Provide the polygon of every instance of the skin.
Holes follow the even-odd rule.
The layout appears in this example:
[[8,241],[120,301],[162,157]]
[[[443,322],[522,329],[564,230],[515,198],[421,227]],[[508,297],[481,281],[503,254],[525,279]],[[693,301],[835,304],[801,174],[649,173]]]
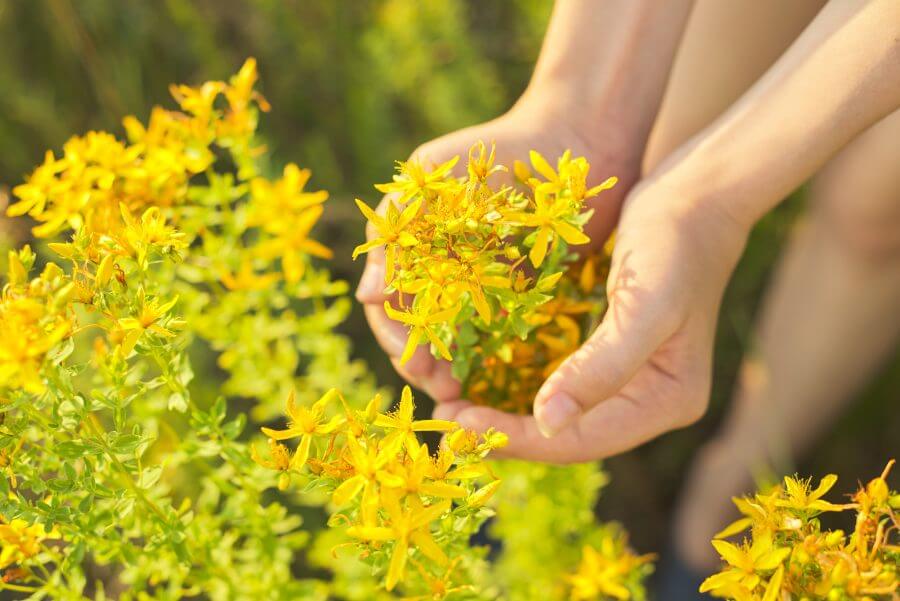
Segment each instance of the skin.
[[[808,213],[791,237],[765,297],[750,352],[744,362],[732,405],[720,431],[699,451],[691,465],[675,512],[674,543],[681,558],[699,572],[713,571],[719,560],[709,542],[715,532],[737,517],[731,498],[753,490],[755,473],[792,473],[795,458],[824,433],[891,353],[900,334],[895,308],[900,305],[900,175],[895,168],[900,161],[900,112],[895,112],[856,138],[827,163],[814,178],[806,196]],[[775,62],[825,4],[820,0],[784,3],[770,0],[722,3],[711,0],[697,0],[645,156],[644,170],[649,173],[680,145],[719,116]]]
[[[626,194],[639,178],[643,154],[664,90],[681,32],[692,5],[692,0],[673,0],[661,10],[652,4],[620,0],[606,2],[599,10],[593,0],[573,0],[557,3],[531,83],[516,104],[505,114],[492,121],[452,133],[422,145],[412,155],[427,164],[438,164],[458,155],[465,156],[472,144],[479,140],[496,142],[498,163],[509,165],[533,148],[548,157],[559,156],[566,148],[589,159],[593,165],[588,184],[598,184],[613,174],[619,178],[619,185],[604,194],[603,202],[595,205],[595,215],[587,231],[595,242],[603,243],[615,226]],[[450,364],[434,359],[425,347],[420,347],[411,360],[401,367],[399,360],[407,338],[406,327],[389,319],[383,309],[384,254],[381,248],[371,250],[356,294],[375,335],[401,375],[440,402],[457,401],[461,385],[450,376]],[[598,40],[593,32],[609,29],[608,24],[614,21],[619,24]],[[626,73],[646,72],[647,78],[626,79]],[[387,198],[380,204],[379,212],[386,206]]]
[[[492,425],[511,435],[507,454],[530,459],[558,462],[589,460],[623,451],[672,429],[694,422],[705,410],[709,391],[712,343],[721,296],[753,223],[855,137],[900,106],[900,5],[891,0],[849,1],[831,1],[783,56],[732,107],[662,161],[629,193],[623,205],[609,286],[610,310],[595,334],[546,381],[535,401],[534,417],[514,416],[452,399],[455,391],[446,366],[418,356],[403,374],[442,401],[435,413],[480,430]],[[562,131],[586,133],[583,154],[600,166],[604,157],[624,157],[626,181],[631,157],[644,154],[646,123],[654,120],[658,101],[631,94],[642,86],[662,90],[653,65],[664,63],[666,72],[684,21],[648,9],[649,3],[626,2],[604,5],[622,12],[605,19],[603,29],[623,33],[611,36],[590,80],[607,83],[573,95],[585,103],[581,112],[614,136],[594,143],[596,129],[559,126],[574,110],[549,110],[565,93],[537,100],[542,86],[534,85],[508,117],[455,134],[454,143],[436,143],[419,150],[419,155],[439,162],[480,138],[553,154],[554,142],[530,128],[523,133],[510,124],[551,124]],[[592,12],[569,2],[558,5],[545,48],[579,36],[554,35],[558,22],[563,30],[585,24]],[[564,72],[584,66],[577,61],[551,63],[553,69],[536,68],[535,77],[554,74],[545,90],[569,80],[582,81],[584,74]],[[390,355],[399,356],[405,332],[395,338],[371,306],[366,309],[374,330]],[[378,303],[377,257],[371,259],[359,291],[360,301]],[[580,7],[585,13],[559,22],[559,15]],[[553,131],[558,146],[573,145]],[[636,50],[660,42],[655,52]],[[642,98],[641,102],[624,102],[622,98]]]
[[895,166],[900,163],[900,112],[896,112],[855,140],[827,165],[812,183],[809,197],[810,213],[796,228],[772,281],[755,335],[754,352],[745,360],[733,404],[719,433],[701,449],[691,467],[676,512],[675,533],[679,554],[698,571],[709,571],[718,561],[708,541],[721,525],[733,519],[735,511],[730,499],[752,489],[754,472],[768,468],[787,474],[793,470],[793,457],[805,451],[831,425],[893,351],[900,333],[897,309],[900,304],[900,177]]

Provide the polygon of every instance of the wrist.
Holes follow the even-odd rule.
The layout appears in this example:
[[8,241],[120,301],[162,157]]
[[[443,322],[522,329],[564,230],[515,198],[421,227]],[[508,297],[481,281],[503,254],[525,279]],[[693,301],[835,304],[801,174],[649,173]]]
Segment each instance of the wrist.
[[578,82],[562,80],[550,80],[541,78],[533,80],[513,106],[504,117],[522,128],[546,132],[562,142],[561,150],[571,149],[573,153],[586,156],[594,168],[591,172],[591,176],[604,178],[614,175],[620,179],[619,190],[626,191],[639,177],[641,163],[646,145],[646,138],[633,128],[626,127],[618,116],[622,113],[591,94],[581,92]]

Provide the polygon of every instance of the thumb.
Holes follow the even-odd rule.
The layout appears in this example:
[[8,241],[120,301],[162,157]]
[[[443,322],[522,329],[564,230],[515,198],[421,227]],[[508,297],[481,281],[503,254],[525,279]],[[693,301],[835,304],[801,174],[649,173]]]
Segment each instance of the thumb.
[[638,370],[671,335],[676,330],[666,312],[658,313],[632,297],[626,302],[612,302],[619,299],[611,298],[611,305],[601,324],[583,345],[563,362],[549,377],[536,395],[533,412],[538,428],[545,437],[552,437],[574,422],[584,413],[599,403],[613,396],[628,383]]

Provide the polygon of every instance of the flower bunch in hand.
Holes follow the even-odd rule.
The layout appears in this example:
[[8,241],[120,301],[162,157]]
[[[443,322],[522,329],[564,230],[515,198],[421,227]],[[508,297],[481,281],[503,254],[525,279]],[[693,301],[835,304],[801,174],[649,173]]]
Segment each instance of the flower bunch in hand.
[[[896,599],[900,588],[900,514],[900,493],[890,490],[887,479],[894,462],[890,461],[881,475],[858,489],[849,503],[835,504],[824,499],[838,478],[829,474],[814,488],[809,480],[786,476],[782,485],[768,492],[734,500],[743,516],[717,535],[713,544],[726,563],[721,572],[708,578],[701,586],[701,591],[736,601],[783,601],[804,599],[830,601],[867,601]],[[822,513],[851,513],[856,516],[851,531],[823,529],[819,517]],[[740,546],[723,540],[749,530],[749,536]]]
[[[384,576],[384,586],[389,591],[399,586],[407,595],[442,598],[449,591],[471,589],[471,576],[464,575],[480,561],[481,550],[469,546],[469,539],[492,513],[484,506],[501,483],[482,460],[490,451],[505,445],[506,436],[493,431],[478,435],[458,428],[455,423],[441,420],[415,420],[412,390],[405,386],[396,412],[381,413],[382,398],[376,394],[364,410],[353,410],[336,390],[331,390],[310,407],[297,407],[292,396],[287,401],[288,428],[284,430],[262,429],[269,441],[269,458],[254,451],[254,459],[263,466],[280,472],[279,487],[286,490],[292,481],[305,490],[324,489],[330,496],[335,510],[328,523],[341,530],[378,574]],[[447,435],[435,455],[417,439],[416,432],[443,432]],[[297,438],[296,448],[292,450],[279,441]]]
[[592,213],[584,201],[615,185],[616,177],[588,189],[586,182],[590,166],[585,158],[564,153],[553,168],[537,151],[530,154],[531,168],[517,161],[514,170],[518,185],[495,185],[491,176],[508,168],[494,163],[494,150],[479,142],[470,149],[464,177],[453,176],[456,158],[429,170],[414,160],[400,163],[392,182],[375,186],[389,196],[382,216],[358,199],[357,204],[377,234],[355,250],[354,256],[383,245],[385,256],[385,290],[396,295],[396,303],[384,303],[388,316],[409,326],[409,340],[400,360],[406,363],[420,344],[429,344],[434,355],[452,362],[453,375],[464,383],[464,393],[475,400],[521,411],[530,405],[532,384],[520,394],[510,396],[505,373],[526,362],[539,377],[577,347],[583,336],[584,322],[596,318],[602,310],[602,286],[597,286],[596,270],[602,268],[595,257],[579,266],[584,275],[572,273],[578,257],[571,249],[591,242],[583,230]]

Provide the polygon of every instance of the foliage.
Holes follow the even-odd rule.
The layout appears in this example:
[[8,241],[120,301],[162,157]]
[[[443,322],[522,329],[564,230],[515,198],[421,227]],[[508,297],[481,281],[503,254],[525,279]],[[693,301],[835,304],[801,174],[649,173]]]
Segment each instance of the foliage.
[[[292,474],[297,474],[305,492],[323,488],[340,511],[331,515],[330,524],[343,526],[375,573],[385,575],[385,590],[392,591],[400,582],[405,593],[425,599],[472,591],[471,577],[459,579],[456,572],[470,572],[481,559],[481,549],[469,546],[469,539],[492,513],[484,507],[500,483],[481,460],[490,450],[506,445],[506,436],[492,431],[480,436],[458,428],[454,422],[438,420],[415,420],[411,388],[405,387],[397,410],[389,414],[380,413],[381,396],[375,395],[364,411],[352,410],[336,390],[330,391],[309,408],[296,405],[292,396],[288,399],[287,414],[291,420],[287,430],[262,429],[269,438],[270,460],[255,456],[256,462],[281,473],[279,488],[288,488]],[[433,457],[414,433],[424,431],[450,432],[445,442]],[[300,442],[293,453],[278,441],[298,437]],[[329,407],[341,398],[340,413],[329,417]],[[490,479],[484,486],[477,486],[477,480]]]
[[555,466],[513,461],[498,462],[496,472],[504,481],[497,495],[496,516],[490,527],[491,534],[503,542],[492,576],[508,591],[510,599],[569,599],[576,600],[619,599],[642,600],[647,598],[642,581],[652,570],[649,556],[638,557],[627,547],[627,535],[616,523],[598,524],[594,512],[599,491],[608,481],[596,464]]
[[[315,172],[315,182],[333,195],[313,237],[335,250],[328,269],[342,278],[357,277],[349,253],[358,241],[358,213],[349,200],[389,172],[394,157],[406,157],[418,144],[448,132],[496,117],[512,104],[529,82],[553,4],[552,0],[517,0],[488,3],[475,0],[355,0],[346,3],[329,0],[167,0],[156,2],[96,0],[33,0],[26,2],[0,2],[0,172],[0,196],[38,161],[46,148],[60,148],[72,133],[93,129],[119,132],[119,117],[127,112],[146,117],[154,104],[168,103],[166,89],[170,81],[199,81],[222,77],[249,55],[259,58],[264,93],[278,105],[259,125],[272,156],[293,160]],[[667,520],[686,466],[700,446],[712,437],[730,400],[742,356],[753,350],[752,322],[786,237],[803,216],[803,191],[757,226],[723,303],[716,347],[716,370],[709,413],[701,422],[606,463],[617,484],[604,491],[600,510],[628,522],[633,541],[642,549],[662,549],[670,535]],[[895,353],[847,414],[798,464],[783,456],[774,467],[783,472],[840,473],[843,480],[878,469],[881,458],[895,453],[900,414],[896,409],[900,364]],[[364,335],[363,312],[355,309],[341,331],[354,333],[355,356],[365,357],[378,382],[399,388],[401,382],[371,336]],[[192,359],[199,376],[191,383],[195,393],[214,397],[213,383],[221,377],[207,357],[193,346]],[[26,240],[25,221],[0,219],[0,254]],[[285,388],[266,406],[273,417],[289,391]],[[337,382],[322,382],[309,402]],[[274,175],[262,155],[263,173]],[[637,465],[644,477],[631,478]],[[416,400],[427,411],[427,397]]]
[[[491,431],[480,437],[443,420],[415,420],[411,390],[405,387],[397,410],[387,413],[360,365],[350,363],[348,342],[332,330],[346,315],[345,287],[312,260],[330,257],[330,250],[310,237],[328,194],[304,189],[310,174],[289,163],[278,180],[260,174],[265,149],[255,136],[258,117],[269,105],[255,90],[256,64],[250,59],[230,81],[171,87],[181,111],[154,109],[147,125],[126,117],[127,143],[100,131],[69,139],[59,157],[51,152],[15,192],[9,215],[32,217],[39,240],[68,235],[67,241],[46,244],[57,260],[43,262],[29,246],[9,253],[7,282],[0,300],[0,389],[3,393],[0,445],[4,467],[0,561],[5,569],[0,588],[56,598],[181,598],[200,594],[212,598],[326,598],[329,592],[367,600],[396,588],[412,598],[530,598],[535,588],[522,589],[514,574],[538,531],[555,545],[584,544],[586,566],[602,557],[620,567],[602,578],[597,593],[640,597],[641,561],[635,563],[618,531],[593,527],[592,510],[600,477],[594,466],[581,467],[582,484],[547,466],[498,469],[520,479],[512,497],[495,497],[502,481],[482,458],[506,439]],[[261,428],[269,441],[267,453],[248,443],[243,412],[229,418],[229,406],[250,402],[250,419],[267,420],[286,395],[288,429]],[[487,549],[469,542],[493,513],[494,501],[506,513],[491,528],[506,540],[495,570],[484,560]],[[579,557],[570,554],[542,568],[549,598],[561,598],[570,590],[565,574],[574,570]],[[193,380],[193,356],[202,361],[211,351],[226,376],[220,395]],[[514,532],[542,497],[534,487],[555,487],[543,518],[547,525],[517,538]],[[327,509],[329,530],[301,519],[297,505]],[[446,438],[434,455],[415,436],[418,431],[444,431]],[[310,548],[306,565],[327,568],[332,575],[298,574],[297,556]],[[370,570],[362,571],[339,549],[352,546]],[[584,590],[584,574],[572,576],[573,589]],[[317,551],[325,544],[333,548],[330,561]],[[346,398],[328,383],[338,383],[350,393]],[[279,441],[298,438],[293,451]]]
[[[295,555],[310,542],[300,517],[265,492],[277,483],[269,472],[253,463],[243,432],[247,416],[239,411],[229,417],[228,405],[252,399],[257,419],[276,413],[286,392],[297,388],[303,401],[320,396],[323,384],[344,386],[356,400],[375,394],[362,366],[349,360],[349,342],[332,330],[347,314],[346,286],[310,261],[330,252],[308,237],[328,194],[303,190],[309,173],[289,164],[277,181],[260,176],[261,145],[255,139],[257,116],[269,106],[253,89],[256,73],[252,59],[228,82],[210,82],[197,88],[176,85],[172,90],[183,112],[154,109],[147,126],[126,118],[127,143],[99,131],[69,140],[59,158],[50,153],[24,184],[13,190],[19,201],[8,208],[11,215],[31,215],[38,238],[71,231],[71,240],[48,245],[66,267],[49,261],[34,279],[28,275],[38,259],[29,247],[10,253],[8,279],[0,305],[4,337],[0,358],[3,422],[0,438],[6,472],[0,511],[8,525],[3,539],[4,581],[1,587],[65,598],[109,594],[123,598],[181,598],[202,592],[212,598],[324,598],[327,589],[321,581],[294,576]],[[213,401],[205,383],[192,384],[191,353],[203,359],[211,348],[227,378],[220,396]]]
[[[860,488],[853,496],[851,503],[835,504],[822,498],[837,482],[837,476],[827,474],[813,490],[811,481],[787,476],[783,484],[767,492],[734,500],[743,516],[718,534],[712,544],[726,562],[721,572],[708,578],[701,587],[701,592],[710,591],[714,596],[742,601],[773,601],[803,599],[828,601],[896,599],[898,594],[900,562],[899,518],[900,494],[888,487],[887,478],[894,462],[890,461],[881,475]],[[855,513],[855,525],[849,535],[842,530],[823,529],[819,515],[830,513]],[[749,535],[740,546],[723,540],[750,529]]]

